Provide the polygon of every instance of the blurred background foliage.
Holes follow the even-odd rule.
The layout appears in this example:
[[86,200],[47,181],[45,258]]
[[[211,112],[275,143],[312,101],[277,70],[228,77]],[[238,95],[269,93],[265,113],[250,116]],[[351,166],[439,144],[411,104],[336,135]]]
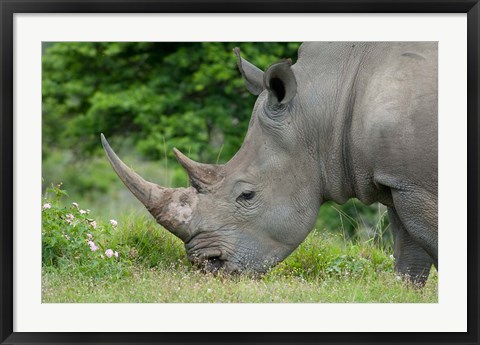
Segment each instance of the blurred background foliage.
[[[237,68],[233,48],[239,46],[243,56],[262,69],[283,58],[291,58],[295,63],[299,43],[226,43],[206,42],[202,43],[102,42],[46,42],[42,48],[42,127],[43,189],[54,183],[62,182],[72,199],[83,202],[101,217],[112,217],[127,212],[144,212],[141,206],[119,181],[104,155],[100,141],[100,133],[104,133],[113,147],[125,162],[146,178],[166,186],[187,186],[188,177],[174,159],[172,148],[176,147],[193,159],[207,163],[224,163],[234,155],[243,141],[256,97],[248,92]],[[342,231],[348,239],[371,238],[385,245],[392,244],[384,207],[378,204],[366,206],[353,199],[343,206],[332,204],[321,208],[317,228],[321,230]]]

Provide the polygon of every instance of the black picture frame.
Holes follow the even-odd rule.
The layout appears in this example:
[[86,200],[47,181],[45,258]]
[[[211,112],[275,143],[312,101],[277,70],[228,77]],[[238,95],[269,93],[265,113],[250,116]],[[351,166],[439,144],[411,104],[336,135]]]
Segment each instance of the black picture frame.
[[[68,1],[64,0],[30,1],[0,0],[1,74],[1,98],[0,137],[1,153],[0,158],[1,200],[0,215],[1,223],[0,240],[1,244],[0,261],[0,340],[2,344],[105,344],[109,343],[116,344],[239,344],[243,343],[256,344],[272,343],[291,344],[309,343],[330,344],[479,344],[479,310],[478,292],[479,282],[479,207],[478,203],[479,187],[479,120],[479,29],[480,7],[479,0],[303,0],[207,0],[203,1],[185,0],[100,0]],[[468,331],[464,333],[332,333],[187,333],[25,333],[13,332],[13,263],[13,201],[15,197],[13,190],[13,161],[14,157],[13,136],[13,43],[14,37],[13,18],[15,13],[224,13],[228,12],[255,13],[467,13],[468,71],[467,85],[468,89],[468,211]]]

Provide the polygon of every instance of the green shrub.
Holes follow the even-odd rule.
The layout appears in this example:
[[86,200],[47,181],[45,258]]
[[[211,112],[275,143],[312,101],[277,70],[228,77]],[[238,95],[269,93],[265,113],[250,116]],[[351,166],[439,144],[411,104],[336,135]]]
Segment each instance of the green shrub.
[[81,208],[75,201],[69,207],[61,206],[60,199],[66,197],[67,193],[61,189],[61,184],[48,188],[43,201],[42,210],[42,263],[44,267],[71,270],[97,277],[105,275],[120,277],[126,273],[125,267],[129,264],[122,247],[113,247],[109,241],[112,232],[118,224],[114,219],[107,224],[102,224],[89,216],[90,210]]
[[343,279],[347,277],[359,279],[366,276],[374,276],[381,272],[393,272],[393,267],[394,261],[390,251],[382,248],[372,241],[353,241],[343,238],[341,234],[336,234],[314,230],[298,248],[284,261],[270,271],[269,276],[273,278],[280,276],[291,275],[299,277],[306,280],[321,280],[333,278]]

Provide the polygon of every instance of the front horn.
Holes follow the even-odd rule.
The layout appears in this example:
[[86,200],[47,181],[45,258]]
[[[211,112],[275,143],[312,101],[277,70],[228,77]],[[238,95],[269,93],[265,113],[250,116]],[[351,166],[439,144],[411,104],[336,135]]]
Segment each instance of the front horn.
[[146,208],[151,213],[158,223],[185,242],[191,237],[191,232],[189,226],[192,217],[198,203],[198,198],[197,191],[193,188],[165,188],[145,180],[122,162],[112,149],[102,133],[101,136],[102,145],[113,168],[123,183]]

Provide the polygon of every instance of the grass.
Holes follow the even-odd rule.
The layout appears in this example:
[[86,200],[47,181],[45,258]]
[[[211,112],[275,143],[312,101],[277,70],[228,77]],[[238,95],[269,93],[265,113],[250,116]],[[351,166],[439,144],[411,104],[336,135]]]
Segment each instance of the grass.
[[298,277],[281,276],[274,279],[268,277],[258,280],[242,277],[235,279],[230,279],[208,276],[198,272],[185,269],[142,269],[119,281],[102,280],[98,281],[91,278],[58,273],[48,273],[43,276],[42,303],[173,303],[177,302],[188,303],[299,303],[437,303],[437,290],[433,279],[423,290],[417,290],[407,287],[389,274],[382,273],[376,276],[359,279],[345,279],[305,280]]
[[42,281],[42,303],[157,303],[176,302],[189,303],[200,302],[223,303],[288,303],[292,302],[311,303],[355,302],[360,303],[436,303],[438,299],[437,275],[435,271],[423,289],[413,288],[397,278],[393,271],[393,259],[389,248],[383,248],[371,241],[352,242],[344,239],[342,235],[335,235],[325,232],[313,231],[304,242],[283,262],[258,279],[248,276],[226,277],[203,274],[190,265],[186,259],[182,243],[147,217],[132,215],[119,220],[119,226],[108,236],[111,247],[122,248],[121,259],[122,269],[111,272],[87,272],[77,269],[75,264],[62,267],[44,266]]
[[[413,288],[398,278],[393,271],[394,262],[385,208],[381,206],[358,209],[359,203],[351,202],[346,205],[324,205],[320,212],[315,229],[307,238],[287,259],[259,278],[245,276],[229,277],[206,275],[193,268],[187,261],[182,242],[156,224],[148,213],[121,183],[104,158],[91,160],[81,169],[90,172],[82,175],[84,180],[78,181],[78,166],[70,166],[61,153],[51,155],[44,165],[44,172],[49,182],[52,176],[61,176],[67,190],[71,191],[70,198],[62,197],[57,204],[47,198],[43,202],[52,202],[57,213],[50,213],[50,218],[44,216],[42,234],[48,234],[49,253],[54,253],[59,260],[50,260],[51,264],[44,262],[42,269],[42,303],[163,303],[172,302],[193,303],[197,302],[246,303],[438,303],[438,276],[434,271],[423,289]],[[162,165],[140,161],[127,155],[127,161],[143,176],[164,185],[171,185],[174,179],[179,184],[186,183],[185,173]],[[77,220],[80,216],[72,206],[73,201],[80,203],[80,208],[92,208],[87,218],[96,220],[100,226],[94,230],[85,220],[67,231],[65,216],[73,211]],[[86,233],[92,233],[101,250],[91,253],[86,244]],[[119,260],[99,259],[108,247],[120,253]],[[111,218],[118,220],[118,228],[108,227]],[[78,234],[76,241],[77,249],[73,249],[74,234]],[[71,239],[67,241],[65,235],[70,235]]]

